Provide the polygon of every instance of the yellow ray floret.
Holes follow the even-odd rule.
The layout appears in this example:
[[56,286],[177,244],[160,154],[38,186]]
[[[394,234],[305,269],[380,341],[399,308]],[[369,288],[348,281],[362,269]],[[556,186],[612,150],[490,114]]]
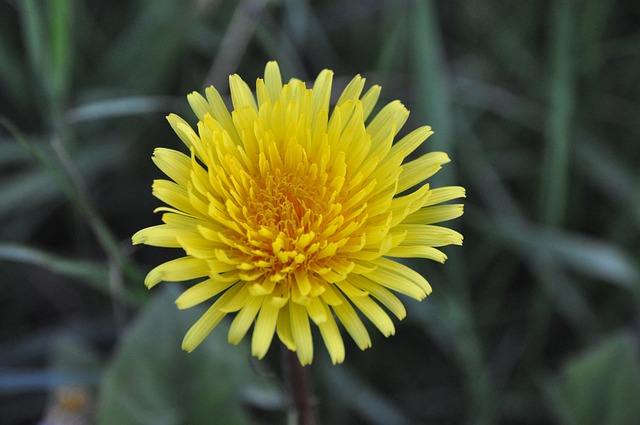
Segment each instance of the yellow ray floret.
[[188,281],[200,279],[176,300],[178,308],[188,308],[206,302],[211,305],[184,337],[183,348],[192,352],[226,315],[233,316],[228,337],[230,343],[238,344],[252,328],[251,353],[258,358],[266,356],[275,334],[287,348],[296,352],[302,365],[311,363],[314,355],[313,330],[316,326],[333,363],[342,363],[346,354],[340,324],[361,350],[371,346],[371,337],[361,318],[365,318],[386,337],[395,334],[395,326],[388,312],[401,320],[407,313],[396,293],[421,300],[431,292],[431,287],[421,274],[394,259],[401,258],[425,258],[444,263],[446,256],[438,247],[462,244],[462,234],[436,224],[459,217],[463,212],[463,204],[442,204],[466,196],[462,187],[431,188],[426,181],[451,159],[443,152],[424,153],[406,162],[433,132],[430,126],[420,127],[395,142],[410,113],[398,100],[387,104],[370,118],[380,95],[380,86],[373,86],[363,94],[366,80],[358,75],[345,87],[333,109],[330,105],[333,71],[323,70],[310,88],[295,78],[284,84],[277,63],[268,62],[263,79],[257,79],[255,94],[237,74],[230,77],[231,113],[215,87],[207,88],[204,96],[194,91],[187,98],[198,120],[195,129],[174,113],[166,118],[189,152],[160,148],[154,150],[153,161],[168,178],[154,181],[152,194],[165,203],[161,224],[142,229],[133,236],[133,243],[182,249],[184,255],[151,269],[144,283],[150,288],[162,281]]

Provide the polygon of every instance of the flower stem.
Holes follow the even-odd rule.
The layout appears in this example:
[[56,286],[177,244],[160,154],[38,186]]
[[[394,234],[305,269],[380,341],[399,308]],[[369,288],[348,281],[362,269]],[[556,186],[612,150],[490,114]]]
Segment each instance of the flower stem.
[[286,366],[287,379],[293,404],[297,418],[297,425],[316,425],[315,407],[316,403],[315,396],[313,395],[312,384],[309,369],[302,366],[299,361],[295,353],[285,348],[283,353]]

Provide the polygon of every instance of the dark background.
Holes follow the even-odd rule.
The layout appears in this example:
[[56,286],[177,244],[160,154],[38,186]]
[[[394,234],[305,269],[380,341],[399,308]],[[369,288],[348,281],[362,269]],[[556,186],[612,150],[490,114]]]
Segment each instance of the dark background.
[[311,82],[323,67],[335,70],[335,87],[342,88],[357,72],[383,87],[381,103],[400,98],[412,112],[406,130],[428,123],[437,131],[422,148],[447,151],[454,161],[438,174],[434,185],[455,184],[467,187],[466,215],[448,225],[465,234],[465,246],[445,248],[450,260],[444,265],[422,261],[412,264],[428,278],[435,292],[421,303],[406,299],[408,315],[388,341],[372,329],[373,348],[362,353],[349,342],[345,364],[333,368],[319,343],[312,370],[321,424],[637,424],[640,413],[639,313],[640,144],[640,8],[635,1],[563,0],[536,2],[503,1],[195,0],[131,1],[17,0],[0,2],[0,330],[0,424],[104,424],[286,424],[286,398],[279,365],[279,346],[274,343],[265,361],[251,360],[247,346],[227,346],[224,325],[190,356],[180,350],[181,338],[199,311],[178,312],[172,303],[180,287],[166,283],[148,292],[141,283],[146,270],[175,255],[170,250],[131,247],[130,236],[140,228],[159,223],[149,185],[162,175],[149,160],[154,147],[183,148],[163,116],[174,111],[194,123],[185,95],[213,83],[225,95],[228,75],[237,72],[253,87],[267,60],[278,60],[285,80],[294,76]]

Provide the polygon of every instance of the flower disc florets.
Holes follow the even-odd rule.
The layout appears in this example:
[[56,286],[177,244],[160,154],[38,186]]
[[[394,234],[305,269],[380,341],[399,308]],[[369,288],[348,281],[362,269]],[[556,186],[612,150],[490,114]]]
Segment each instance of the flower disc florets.
[[171,180],[155,180],[152,193],[170,207],[161,207],[163,224],[141,230],[132,237],[134,243],[183,249],[186,255],[163,264],[150,271],[144,283],[150,288],[161,281],[205,279],[186,290],[176,302],[181,309],[218,297],[185,337],[182,347],[191,352],[228,313],[236,313],[229,332],[229,342],[239,343],[253,324],[252,353],[261,358],[266,354],[275,332],[288,348],[297,352],[301,364],[312,362],[313,348],[310,320],[317,326],[334,364],[344,361],[345,349],[338,325],[339,321],[362,350],[372,345],[369,335],[356,308],[387,337],[396,330],[384,307],[402,320],[406,309],[392,291],[420,300],[432,291],[425,278],[392,258],[422,257],[442,262],[447,258],[437,247],[463,243],[460,233],[433,224],[461,216],[462,204],[438,204],[465,196],[463,187],[430,188],[424,181],[450,160],[445,153],[433,152],[403,164],[404,160],[434,132],[426,125],[393,142],[409,113],[399,101],[389,103],[369,121],[381,89],[375,85],[361,96],[365,80],[357,75],[342,93],[334,109],[330,112],[332,71],[321,71],[311,90],[295,78],[283,86],[276,62],[268,63],[263,78],[256,81],[256,98],[239,76],[229,77],[234,111],[230,114],[214,87],[206,89],[206,99],[196,92],[187,97],[199,120],[196,133],[182,118],[172,114],[167,119],[189,150],[189,155],[167,149],[157,148],[152,159]]

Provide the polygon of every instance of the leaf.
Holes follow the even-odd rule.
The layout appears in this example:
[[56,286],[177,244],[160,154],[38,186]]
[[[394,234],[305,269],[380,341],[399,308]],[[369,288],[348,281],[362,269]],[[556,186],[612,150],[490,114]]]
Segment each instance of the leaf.
[[574,106],[574,75],[571,52],[573,48],[572,36],[574,32],[574,14],[572,2],[563,0],[554,2],[553,16],[551,82],[549,93],[550,103],[549,127],[543,160],[541,168],[540,181],[542,208],[541,216],[544,223],[554,225],[561,225],[566,218],[567,196],[569,192],[569,143],[571,132],[571,117]]
[[640,415],[640,355],[636,338],[630,333],[620,333],[610,337],[599,345],[567,363],[560,374],[548,389],[556,412],[564,419],[564,423],[579,425],[636,425]]
[[492,227],[481,225],[485,227],[485,231],[503,238],[513,247],[535,257],[541,253],[547,254],[564,267],[570,268],[581,274],[606,281],[637,293],[640,271],[631,256],[624,248],[608,241],[565,230],[555,230],[522,220],[502,216],[499,221]]
[[[366,423],[373,425],[392,424],[409,424],[409,419],[401,409],[385,394],[381,393],[366,381],[361,379],[354,370],[345,365],[338,367],[324,363],[320,365],[321,379],[326,387],[329,397],[339,403],[341,408],[355,413],[360,417],[364,418]],[[324,400],[325,405],[331,400]],[[332,415],[336,415],[336,411],[332,411]]]
[[240,401],[245,391],[269,384],[265,378],[259,378],[249,365],[249,350],[246,345],[232,346],[226,342],[228,327],[223,321],[203,342],[193,353],[187,353],[181,350],[181,340],[188,329],[204,311],[200,308],[179,311],[173,303],[178,294],[174,287],[154,295],[154,300],[144,309],[125,337],[105,375],[98,407],[98,425],[187,424],[191,425],[206,424],[242,425],[250,423],[241,408]]
[[[438,136],[429,141],[429,149],[434,150],[441,150],[447,152],[452,152],[454,130],[454,121],[451,106],[451,97],[448,78],[446,72],[446,62],[442,37],[438,22],[434,1],[417,1],[410,2],[408,26],[410,33],[410,39],[416,82],[416,92],[422,94],[415,99],[416,107],[416,114],[420,115],[421,119],[433,127]],[[443,175],[436,178],[443,179]]]
[[155,96],[132,96],[101,100],[90,102],[75,107],[66,112],[65,118],[68,123],[75,124],[81,122],[103,120],[110,118],[123,117],[130,117],[134,115],[155,113],[160,112],[164,113],[171,108],[173,101],[171,97]]

